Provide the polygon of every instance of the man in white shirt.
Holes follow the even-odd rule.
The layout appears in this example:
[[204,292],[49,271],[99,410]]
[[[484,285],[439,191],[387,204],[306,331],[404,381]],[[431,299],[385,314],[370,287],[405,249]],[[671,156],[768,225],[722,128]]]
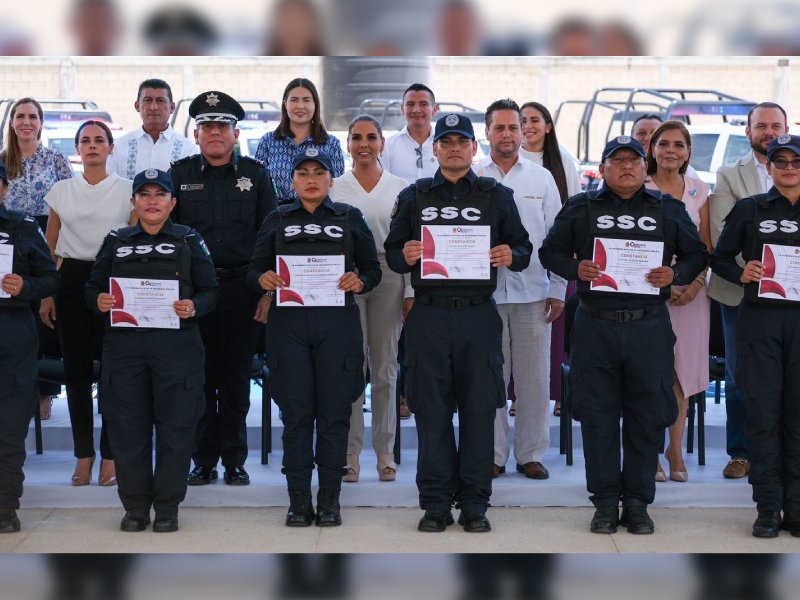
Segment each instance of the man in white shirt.
[[[515,382],[516,404],[514,453],[517,471],[532,479],[547,479],[550,475],[541,461],[549,445],[549,389],[551,324],[563,311],[567,281],[555,275],[548,275],[536,256],[532,256],[530,266],[519,273],[500,268],[494,297],[503,325],[504,378],[507,387],[512,373]],[[492,177],[513,190],[516,205],[534,248],[540,247],[561,208],[560,194],[549,170],[519,156],[522,132],[520,108],[512,99],[493,102],[486,111],[486,135],[491,147],[491,154],[477,169],[478,175]],[[504,473],[509,454],[509,426],[505,408],[499,408],[495,418],[495,452],[494,477]]]
[[134,106],[142,120],[142,127],[128,133],[116,140],[114,150],[108,159],[107,168],[121,177],[132,180],[137,173],[153,168],[168,171],[172,161],[199,153],[199,148],[195,143],[175,132],[168,121],[175,109],[170,86],[164,81],[159,79],[149,79],[141,82]]
[[[752,108],[748,115],[746,134],[751,144],[752,151],[732,165],[723,166],[718,169],[715,189],[708,199],[712,245],[716,245],[722,231],[725,219],[737,201],[747,197],[767,192],[772,186],[772,180],[766,171],[767,149],[771,141],[788,132],[786,111],[779,105],[771,102],[764,102]],[[720,303],[725,349],[726,449],[730,459],[723,471],[724,477],[734,479],[748,476],[750,466],[746,423],[748,400],[735,381],[736,365],[736,328],[744,289],[723,279],[712,272],[708,290],[709,296]]]
[[433,154],[432,131],[431,120],[438,111],[433,91],[422,83],[411,84],[405,91],[402,100],[402,112],[407,124],[401,131],[387,140],[381,163],[383,167],[392,174],[412,183],[423,177],[433,177],[438,167],[438,162]]

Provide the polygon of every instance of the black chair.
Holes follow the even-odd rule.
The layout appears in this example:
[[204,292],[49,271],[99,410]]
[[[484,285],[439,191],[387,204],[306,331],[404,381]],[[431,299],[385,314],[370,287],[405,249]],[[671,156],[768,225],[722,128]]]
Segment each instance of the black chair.
[[[47,355],[43,355],[38,361],[38,379],[45,382],[62,386],[66,386],[66,381],[63,362],[62,358]],[[39,399],[37,393],[34,413],[35,439],[36,454],[43,454],[42,428],[39,407]],[[100,362],[94,359],[93,363],[92,382],[94,384],[98,382],[100,378]]]
[[564,346],[567,357],[567,361],[561,364],[560,404],[561,408],[560,423],[560,454],[566,454],[566,465],[573,466],[573,442],[572,419],[572,401],[569,381],[570,373],[569,357],[570,347],[570,335],[579,301],[577,293],[566,300],[564,311],[565,324],[564,329]]

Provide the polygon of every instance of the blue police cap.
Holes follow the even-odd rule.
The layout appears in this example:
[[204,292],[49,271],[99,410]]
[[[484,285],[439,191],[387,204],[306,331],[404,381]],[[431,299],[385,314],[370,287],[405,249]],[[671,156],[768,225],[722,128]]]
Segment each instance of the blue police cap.
[[788,134],[784,134],[771,141],[768,147],[767,155],[767,159],[771,161],[773,154],[782,149],[786,149],[790,150],[800,157],[800,136],[793,136]]
[[601,162],[604,162],[607,158],[611,156],[620,149],[628,149],[633,151],[644,159],[646,154],[641,144],[638,140],[631,138],[630,136],[622,135],[608,141],[603,151]]
[[328,171],[332,171],[332,161],[330,156],[325,152],[313,147],[305,149],[294,156],[292,166],[292,172],[294,172],[301,163],[308,161],[314,161],[320,164]]
[[438,119],[435,128],[433,141],[437,141],[442,137],[449,134],[456,134],[474,140],[475,136],[471,121],[467,116],[454,113],[450,113]]
[[206,122],[221,122],[230,124],[234,124],[244,118],[245,112],[242,106],[232,97],[222,92],[213,90],[199,94],[192,102],[189,107],[189,115],[195,119],[197,125]]
[[148,169],[139,173],[134,177],[132,191],[133,194],[137,193],[144,185],[151,184],[156,184],[168,192],[172,193],[173,189],[170,175],[166,172],[154,168],[152,169]]
[[0,161],[0,179],[4,180],[7,184],[8,183],[7,172],[4,162]]

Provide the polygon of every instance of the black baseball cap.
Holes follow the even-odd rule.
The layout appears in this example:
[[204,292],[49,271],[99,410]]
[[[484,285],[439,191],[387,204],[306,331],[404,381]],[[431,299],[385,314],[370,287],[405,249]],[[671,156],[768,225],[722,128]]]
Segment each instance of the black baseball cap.
[[786,149],[790,150],[800,157],[800,136],[793,136],[788,134],[784,134],[770,141],[767,153],[767,159],[771,160],[772,156],[778,151],[782,149]]
[[137,193],[144,185],[151,184],[155,184],[159,186],[169,193],[173,193],[173,189],[170,175],[163,171],[156,169],[148,169],[139,173],[134,177],[132,189],[132,194]]
[[628,149],[633,151],[643,158],[645,158],[646,154],[640,142],[632,137],[626,135],[622,135],[608,141],[603,151],[601,162],[603,162],[608,158],[621,149]]
[[475,139],[474,129],[470,119],[466,116],[454,113],[450,113],[442,117],[437,121],[434,132],[433,141],[437,141],[442,137],[449,134],[457,134],[473,140]]
[[310,147],[305,150],[300,152],[294,156],[292,166],[292,172],[294,172],[301,163],[308,161],[314,161],[320,164],[328,171],[332,171],[332,161],[330,156],[325,152],[314,147]]

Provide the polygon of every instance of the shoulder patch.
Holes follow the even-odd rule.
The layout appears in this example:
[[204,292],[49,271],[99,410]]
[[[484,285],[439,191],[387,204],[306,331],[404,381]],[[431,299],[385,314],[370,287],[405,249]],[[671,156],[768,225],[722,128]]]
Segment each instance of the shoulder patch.
[[239,156],[239,161],[242,162],[248,163],[249,162],[261,167],[265,167],[266,165],[264,162],[253,157],[249,156]]
[[199,241],[199,245],[203,251],[205,255],[210,257],[211,255],[210,251],[207,246],[204,240],[205,239],[200,238]]
[[170,166],[173,167],[180,165],[181,165],[190,161],[194,158],[200,155],[192,155],[190,156],[185,157],[172,161],[171,160]]

